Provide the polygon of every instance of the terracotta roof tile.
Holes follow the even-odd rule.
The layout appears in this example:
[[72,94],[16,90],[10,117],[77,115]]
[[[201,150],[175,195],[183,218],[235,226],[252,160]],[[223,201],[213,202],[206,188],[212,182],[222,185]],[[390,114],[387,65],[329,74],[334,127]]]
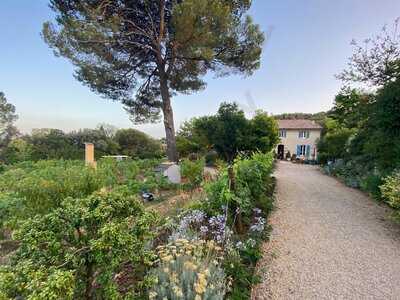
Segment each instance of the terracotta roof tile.
[[322,126],[321,126],[314,121],[305,119],[286,119],[282,120],[277,120],[280,129],[322,129]]

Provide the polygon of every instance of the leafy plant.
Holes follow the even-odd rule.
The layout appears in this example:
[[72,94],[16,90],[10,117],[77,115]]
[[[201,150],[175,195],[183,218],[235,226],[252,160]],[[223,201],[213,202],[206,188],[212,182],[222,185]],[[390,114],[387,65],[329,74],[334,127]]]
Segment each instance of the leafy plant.
[[205,161],[207,166],[211,166],[211,167],[215,166],[218,158],[218,153],[214,150],[210,150],[212,151],[207,152],[205,156]]
[[198,187],[201,183],[203,180],[203,176],[205,163],[204,159],[196,160],[197,161],[192,161],[188,159],[184,159],[180,164],[180,168],[181,176],[188,181],[189,186],[192,188]]
[[388,204],[396,210],[395,214],[394,214],[396,219],[400,222],[400,171],[399,170],[395,171],[394,171],[392,175],[386,177],[383,181],[383,183],[380,188],[384,199]]
[[[107,193],[103,192],[81,199],[68,198],[62,201],[59,207],[44,216],[38,215],[25,221],[15,235],[15,239],[20,242],[20,247],[12,261],[11,265],[2,267],[0,271],[0,293],[10,298],[21,297],[29,299],[77,299],[120,298],[122,294],[134,296],[143,288],[145,268],[150,264],[154,257],[148,246],[154,234],[152,229],[157,223],[157,219],[154,213],[146,211],[141,203],[137,199],[118,193]],[[119,288],[118,278],[126,276],[125,270],[130,266],[135,270],[134,278],[125,285],[123,293]]]

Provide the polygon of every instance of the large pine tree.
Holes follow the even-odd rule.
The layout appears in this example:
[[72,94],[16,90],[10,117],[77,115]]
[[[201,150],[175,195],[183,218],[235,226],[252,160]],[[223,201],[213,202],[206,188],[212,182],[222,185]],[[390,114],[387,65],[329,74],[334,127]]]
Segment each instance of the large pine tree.
[[158,120],[162,110],[166,134],[168,158],[172,161],[177,161],[176,145],[171,96],[177,93],[190,93],[204,88],[203,76],[210,70],[221,76],[234,72],[249,75],[260,66],[261,47],[264,37],[258,26],[254,24],[249,16],[245,15],[251,4],[251,0],[51,0],[50,6],[56,13],[55,25],[46,21],[43,28],[43,35],[46,42],[54,49],[56,54],[68,58],[76,67],[76,78],[104,97],[122,102],[134,122],[150,122]]

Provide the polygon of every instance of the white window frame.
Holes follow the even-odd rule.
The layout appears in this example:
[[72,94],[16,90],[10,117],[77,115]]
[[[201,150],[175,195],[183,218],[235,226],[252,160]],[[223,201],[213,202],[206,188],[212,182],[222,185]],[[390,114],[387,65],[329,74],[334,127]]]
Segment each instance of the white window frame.
[[303,130],[299,131],[298,137],[302,139],[308,139],[310,136],[310,131],[306,130]]
[[286,130],[284,129],[280,129],[279,132],[279,137],[282,138],[286,138],[287,134]]

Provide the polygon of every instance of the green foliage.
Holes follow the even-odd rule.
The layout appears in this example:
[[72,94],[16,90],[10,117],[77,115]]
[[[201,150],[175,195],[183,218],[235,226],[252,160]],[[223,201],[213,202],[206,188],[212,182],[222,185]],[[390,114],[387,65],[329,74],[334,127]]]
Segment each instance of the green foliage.
[[178,135],[176,139],[177,150],[179,154],[179,157],[187,157],[191,154],[194,153],[198,153],[202,150],[200,145],[199,145],[193,141],[185,137],[180,136]]
[[110,125],[104,124],[95,129],[82,129],[68,133],[62,131],[57,129],[34,129],[31,135],[26,135],[12,140],[0,153],[0,160],[8,164],[14,164],[21,161],[55,159],[83,159],[84,155],[85,143],[89,142],[94,144],[95,148],[95,158],[99,159],[103,156],[109,155],[124,154],[134,158],[145,159],[160,158],[163,154],[160,142],[137,130],[131,129],[124,129],[118,130]]
[[255,153],[248,159],[243,159],[236,161],[235,166],[236,181],[239,190],[249,190],[250,194],[250,198],[253,203],[250,207],[257,207],[267,209],[270,202],[268,195],[271,189],[270,185],[271,183],[270,178],[273,168],[273,157],[272,153],[265,154],[261,153]]
[[324,167],[326,172],[342,178],[347,185],[359,188],[367,192],[377,199],[383,198],[387,200],[388,195],[383,195],[382,183],[387,175],[400,166],[400,88],[399,65],[400,52],[399,45],[400,36],[397,31],[399,22],[396,20],[393,32],[389,32],[385,26],[382,33],[370,39],[365,39],[365,45],[355,44],[355,52],[350,59],[349,68],[337,76],[346,83],[355,82],[359,86],[366,83],[377,88],[373,93],[367,93],[359,89],[349,87],[343,88],[335,98],[334,108],[328,113],[329,117],[326,121],[323,136],[318,144],[319,149],[319,160],[323,163],[330,161],[336,161]]
[[252,147],[260,151],[267,152],[273,149],[277,145],[280,140],[278,134],[279,130],[277,122],[273,117],[269,117],[265,112],[261,111],[257,111],[256,115],[250,120],[251,134],[249,138],[251,141]]
[[[6,146],[17,133],[17,130],[14,124],[18,117],[15,112],[16,111],[15,106],[8,102],[3,92],[0,92],[0,150],[1,150]],[[0,159],[2,154],[0,151]]]
[[133,158],[140,159],[156,158],[160,158],[163,153],[161,147],[161,143],[150,137],[144,133],[134,129],[121,129],[116,132],[115,137],[115,142],[119,145],[122,154],[127,155]]
[[396,19],[391,30],[385,25],[380,33],[375,35],[371,38],[364,39],[363,43],[361,44],[355,41],[351,42],[355,49],[354,54],[349,58],[348,68],[338,75],[337,77],[346,83],[355,82],[359,84],[362,83],[372,86],[382,86],[400,78],[400,54],[399,47],[400,43],[399,24],[399,19]]
[[249,158],[239,158],[235,161],[234,170],[237,186],[234,192],[229,187],[228,175],[226,170],[221,174],[217,180],[206,184],[205,189],[209,199],[202,204],[202,208],[210,215],[217,215],[222,213],[221,207],[225,206],[229,207],[231,220],[233,220],[235,215],[235,211],[238,207],[245,215],[249,216],[252,208],[257,207],[267,210],[271,209],[271,200],[270,195],[274,188],[273,183],[270,176],[273,168],[273,157],[272,153],[262,154],[264,153],[255,153]]
[[180,172],[182,177],[187,180],[191,188],[199,187],[203,180],[203,175],[204,171],[205,163],[204,159],[200,159],[195,161],[192,161],[188,159],[184,159],[180,164]]
[[325,163],[331,160],[342,159],[346,157],[350,137],[354,134],[355,130],[349,129],[341,125],[338,121],[331,119],[327,119],[325,123],[325,127],[324,129],[325,133],[319,141],[318,144],[318,158],[321,163]]
[[278,130],[276,122],[272,117],[268,117],[265,113],[260,112],[251,120],[246,119],[243,111],[239,109],[237,103],[222,103],[216,115],[202,118],[197,120],[195,124],[196,129],[208,140],[208,144],[212,146],[227,162],[232,163],[233,161],[240,152],[245,152],[250,153],[256,151],[269,152],[276,144],[278,140]]
[[398,171],[394,171],[391,175],[384,178],[383,183],[380,188],[384,199],[390,206],[397,210],[400,210],[400,171],[396,170]]
[[258,277],[254,273],[254,266],[247,265],[237,250],[232,250],[228,252],[224,261],[224,269],[226,273],[229,277],[233,278],[232,288],[227,298],[232,300],[247,299],[251,299],[251,293],[252,285],[258,283]]
[[390,82],[377,92],[376,99],[372,106],[368,121],[364,130],[366,131],[366,141],[363,149],[365,154],[372,153],[372,157],[376,162],[378,168],[386,172],[389,172],[400,166],[400,77],[396,81]]
[[29,216],[38,213],[46,213],[52,209],[58,207],[63,199],[69,196],[78,198],[89,195],[102,187],[102,180],[97,175],[95,170],[91,168],[85,167],[83,162],[75,161],[41,161],[25,169],[17,167],[4,172],[0,177],[0,191],[14,194],[14,201],[23,204],[19,211],[15,212],[17,217]]
[[221,207],[228,205],[226,204],[231,204],[234,199],[235,195],[231,191],[229,188],[229,183],[227,174],[225,170],[216,180],[205,184],[204,188],[207,194],[207,201],[203,201],[201,204],[201,208],[209,215],[217,215],[221,213]]
[[134,297],[141,286],[146,266],[150,264],[154,256],[147,246],[153,236],[153,228],[156,224],[157,218],[152,212],[147,212],[138,199],[119,193],[104,193],[94,194],[86,198],[79,199],[69,198],[64,199],[57,208],[45,215],[39,215],[25,220],[19,230],[15,233],[15,237],[21,244],[11,264],[0,269],[0,292],[10,298],[21,297],[29,299],[57,299],[61,298],[74,299],[122,298],[122,293],[118,286],[118,276],[126,276],[124,266],[131,266],[135,273],[135,280],[126,287],[123,294]]
[[33,155],[33,149],[32,144],[28,143],[25,139],[20,138],[16,138],[11,141],[4,149],[1,154],[1,159],[9,164],[14,164],[18,162],[31,160]]
[[216,166],[218,157],[218,153],[214,150],[210,150],[212,151],[207,152],[205,156],[205,162],[207,166],[211,166],[212,167]]
[[36,129],[32,131],[32,135],[23,138],[31,145],[32,151],[30,160],[60,159],[78,159],[83,157],[83,149],[74,146],[71,136],[58,129]]
[[[252,285],[257,283],[259,278],[254,272],[257,260],[261,257],[261,243],[266,234],[264,224],[260,226],[255,224],[261,221],[260,215],[267,216],[272,207],[273,194],[275,183],[271,176],[273,168],[273,157],[272,153],[265,154],[261,153],[255,153],[250,158],[240,157],[235,160],[234,169],[236,181],[236,188],[233,192],[229,187],[229,182],[226,168],[217,180],[205,185],[207,196],[199,205],[195,206],[196,209],[203,211],[209,216],[227,216],[226,225],[234,227],[239,214],[243,216],[243,225],[246,230],[235,236],[235,247],[232,247],[232,241],[226,242],[224,252],[223,267],[227,277],[231,279],[232,283],[231,289],[227,295],[227,299],[250,299]],[[229,236],[229,230],[225,229],[225,234]]]
[[358,128],[362,126],[367,119],[368,115],[368,111],[370,107],[374,100],[374,95],[365,93],[355,89],[345,88],[340,91],[340,93],[335,97],[334,106],[329,113],[329,117],[333,118],[335,120],[344,127],[349,128]]
[[382,199],[381,198],[381,193],[380,186],[382,183],[382,176],[373,172],[369,172],[371,173],[367,173],[367,175],[364,174],[360,183],[360,188],[364,191],[368,193],[374,198],[378,200]]
[[212,147],[208,143],[207,139],[206,134],[202,129],[200,125],[208,118],[206,117],[200,117],[198,118],[193,118],[188,121],[185,121],[181,126],[177,134],[177,149],[180,157],[186,157],[192,153],[196,153],[203,154],[208,151]]
[[396,170],[391,175],[384,178],[383,183],[380,187],[383,199],[392,207],[395,209],[395,212],[393,213],[394,219],[398,221],[400,224],[400,171]]
[[156,160],[147,160],[137,161],[131,160],[117,161],[113,159],[100,159],[97,164],[97,168],[86,167],[82,161],[51,160],[34,162],[23,162],[10,167],[4,172],[0,174],[0,206],[5,208],[0,214],[0,222],[15,226],[18,220],[38,214],[45,214],[58,207],[66,197],[83,198],[101,189],[110,189],[120,186],[131,194],[138,194],[141,190],[154,191],[158,189],[169,189],[174,187],[166,179],[154,173],[154,167],[160,162]]
[[183,239],[179,239],[172,243],[158,248],[158,254],[160,258],[160,262],[157,268],[150,273],[155,279],[155,283],[149,293],[149,299],[170,299],[172,300],[179,299],[198,300],[196,299],[219,300],[223,300],[227,289],[226,284],[226,277],[224,271],[219,264],[222,257],[221,249],[212,241],[206,242],[202,240],[194,241],[190,241]]

